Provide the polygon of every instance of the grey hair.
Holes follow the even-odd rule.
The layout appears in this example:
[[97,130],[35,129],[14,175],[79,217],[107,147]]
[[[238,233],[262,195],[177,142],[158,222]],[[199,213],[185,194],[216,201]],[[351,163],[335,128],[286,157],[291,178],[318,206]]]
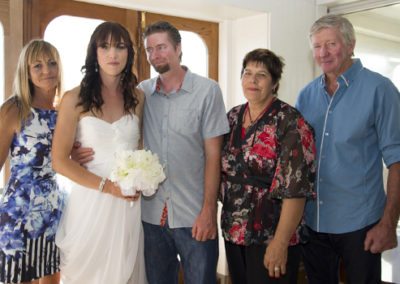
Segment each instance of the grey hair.
[[339,15],[330,14],[323,16],[316,21],[315,21],[310,30],[309,37],[310,41],[313,35],[318,32],[322,29],[327,28],[337,28],[339,31],[344,41],[347,46],[354,44],[356,39],[355,34],[354,28],[350,21],[346,18]]

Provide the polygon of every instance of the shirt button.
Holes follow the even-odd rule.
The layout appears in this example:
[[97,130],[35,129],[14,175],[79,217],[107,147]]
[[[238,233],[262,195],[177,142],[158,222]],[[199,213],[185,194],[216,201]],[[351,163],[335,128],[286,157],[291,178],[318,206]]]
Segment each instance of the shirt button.
[[323,201],[319,201],[319,204],[322,205],[323,203]]
[[321,182],[324,180],[321,178],[318,180]]
[[329,133],[327,132],[326,131],[325,136],[329,136]]
[[327,113],[332,114],[334,112],[331,110]]

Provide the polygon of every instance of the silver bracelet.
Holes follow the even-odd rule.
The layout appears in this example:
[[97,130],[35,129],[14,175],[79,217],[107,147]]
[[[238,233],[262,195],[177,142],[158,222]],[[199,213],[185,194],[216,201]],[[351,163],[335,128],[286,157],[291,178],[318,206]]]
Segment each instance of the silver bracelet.
[[101,192],[103,192],[105,184],[107,180],[107,178],[103,177],[99,185],[98,190]]

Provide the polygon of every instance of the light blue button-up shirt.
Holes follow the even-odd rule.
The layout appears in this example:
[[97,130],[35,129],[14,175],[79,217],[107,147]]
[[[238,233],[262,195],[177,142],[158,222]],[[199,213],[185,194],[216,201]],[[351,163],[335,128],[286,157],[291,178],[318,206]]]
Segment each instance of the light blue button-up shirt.
[[152,224],[159,225],[165,203],[168,209],[168,224],[170,228],[188,227],[192,226],[202,207],[204,192],[204,177],[205,157],[204,140],[210,138],[222,135],[230,131],[220,88],[216,82],[193,73],[187,70],[180,90],[165,95],[161,89],[157,89],[157,78],[150,79],[142,82],[139,87],[144,91],[146,99],[143,122],[144,132],[144,143],[145,147],[158,155],[161,163],[165,165],[166,180],[162,184],[155,195],[149,198],[142,198],[142,220]]
[[317,150],[317,174],[316,187],[317,199],[307,203],[305,217],[307,225],[315,231],[329,233],[344,233],[358,230],[379,220],[383,214],[386,198],[383,182],[383,171],[382,159],[387,166],[400,161],[400,96],[399,92],[390,80],[363,67],[359,59],[354,59],[352,66],[337,79],[339,86],[334,95],[329,96],[325,88],[325,78],[323,74],[306,86],[300,93],[296,106],[315,130]]

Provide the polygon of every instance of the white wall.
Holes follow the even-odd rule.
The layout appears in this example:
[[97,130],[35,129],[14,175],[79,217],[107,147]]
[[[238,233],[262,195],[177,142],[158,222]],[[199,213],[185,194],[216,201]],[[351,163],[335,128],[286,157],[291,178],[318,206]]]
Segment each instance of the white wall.
[[[269,48],[277,54],[283,57],[286,62],[279,92],[279,98],[293,105],[300,89],[314,77],[314,66],[308,42],[308,31],[317,14],[317,9],[314,1],[300,0],[283,0],[277,1],[255,0],[242,1],[236,0],[220,0],[219,2],[225,3],[248,10],[252,9],[260,12],[261,14],[222,22],[220,32],[223,39],[221,43],[225,44],[229,42],[228,53],[220,47],[220,84],[227,97],[226,102],[228,109],[244,101],[242,96],[239,77],[241,66],[241,61],[246,53],[254,48],[263,47]],[[222,53],[227,54],[228,58],[224,58]]]
[[310,27],[315,20],[316,16],[316,9],[314,1],[295,1],[285,0],[275,4],[274,10],[271,13],[271,49],[284,58],[286,63],[284,71],[283,78],[279,92],[279,97],[289,103],[294,104],[300,89],[314,77],[314,65],[308,41],[308,32]]
[[270,48],[269,43],[270,26],[269,23],[269,15],[265,13],[259,15],[242,18],[232,21],[225,21],[220,23],[220,40],[219,59],[220,57],[219,72],[220,84],[224,94],[226,106],[228,110],[234,106],[245,102],[242,92],[240,81],[240,76],[242,60],[246,53],[256,48]]

